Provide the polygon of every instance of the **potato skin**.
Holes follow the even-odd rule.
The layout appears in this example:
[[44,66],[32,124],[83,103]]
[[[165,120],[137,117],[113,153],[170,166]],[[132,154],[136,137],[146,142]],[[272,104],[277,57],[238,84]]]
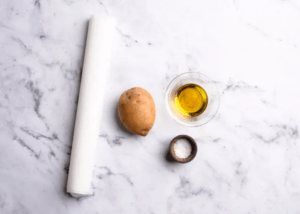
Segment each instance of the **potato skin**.
[[154,101],[152,97],[149,92],[144,89],[139,87],[135,87],[128,90],[124,92],[121,96],[119,100],[118,107],[118,113],[119,117],[125,128],[129,131],[142,136],[146,136],[150,130],[153,126],[155,121],[156,113]]

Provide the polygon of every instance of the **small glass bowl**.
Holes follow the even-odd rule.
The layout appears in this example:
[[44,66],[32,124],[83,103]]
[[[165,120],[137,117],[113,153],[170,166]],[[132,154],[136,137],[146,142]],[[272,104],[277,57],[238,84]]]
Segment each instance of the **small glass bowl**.
[[[220,94],[216,86],[214,81],[202,74],[197,72],[188,72],[179,75],[172,80],[169,85],[166,91],[165,98],[165,103],[168,111],[171,116],[178,122],[183,125],[192,127],[193,126],[199,126],[203,125],[207,123],[214,118],[218,110],[220,102]],[[175,97],[176,99],[178,89],[182,86],[188,84],[196,84],[202,87],[206,91],[208,98],[208,103],[206,108],[203,113],[197,116],[191,117],[193,116],[188,116],[183,114],[176,108],[175,103]]]

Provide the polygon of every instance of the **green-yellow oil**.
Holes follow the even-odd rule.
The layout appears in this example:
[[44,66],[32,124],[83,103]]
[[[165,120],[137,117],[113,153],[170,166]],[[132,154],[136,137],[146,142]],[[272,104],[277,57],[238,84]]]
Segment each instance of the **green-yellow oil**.
[[207,106],[208,102],[208,97],[206,91],[200,86],[196,84],[186,84],[178,89],[177,94],[175,98],[175,105],[178,110],[183,114],[192,117],[197,116],[204,112]]

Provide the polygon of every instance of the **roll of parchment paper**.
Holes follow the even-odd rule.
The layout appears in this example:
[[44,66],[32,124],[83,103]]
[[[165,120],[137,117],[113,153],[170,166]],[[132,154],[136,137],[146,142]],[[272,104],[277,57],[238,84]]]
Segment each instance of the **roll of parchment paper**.
[[96,143],[99,133],[102,109],[105,95],[105,89],[109,68],[112,49],[113,39],[116,24],[116,20],[110,17],[100,18],[93,16],[89,22],[83,69],[76,118],[73,140],[67,188],[67,192],[71,193],[72,196],[77,197],[91,194],[91,186],[94,164],[94,153],[96,149]]

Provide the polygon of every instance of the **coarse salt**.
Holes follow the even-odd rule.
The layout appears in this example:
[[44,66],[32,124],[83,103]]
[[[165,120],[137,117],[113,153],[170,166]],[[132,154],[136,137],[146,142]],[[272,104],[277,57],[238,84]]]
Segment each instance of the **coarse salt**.
[[187,139],[178,139],[174,145],[174,149],[175,155],[179,158],[183,158],[183,159],[188,157],[188,155],[189,157],[192,151],[192,147],[190,143]]

